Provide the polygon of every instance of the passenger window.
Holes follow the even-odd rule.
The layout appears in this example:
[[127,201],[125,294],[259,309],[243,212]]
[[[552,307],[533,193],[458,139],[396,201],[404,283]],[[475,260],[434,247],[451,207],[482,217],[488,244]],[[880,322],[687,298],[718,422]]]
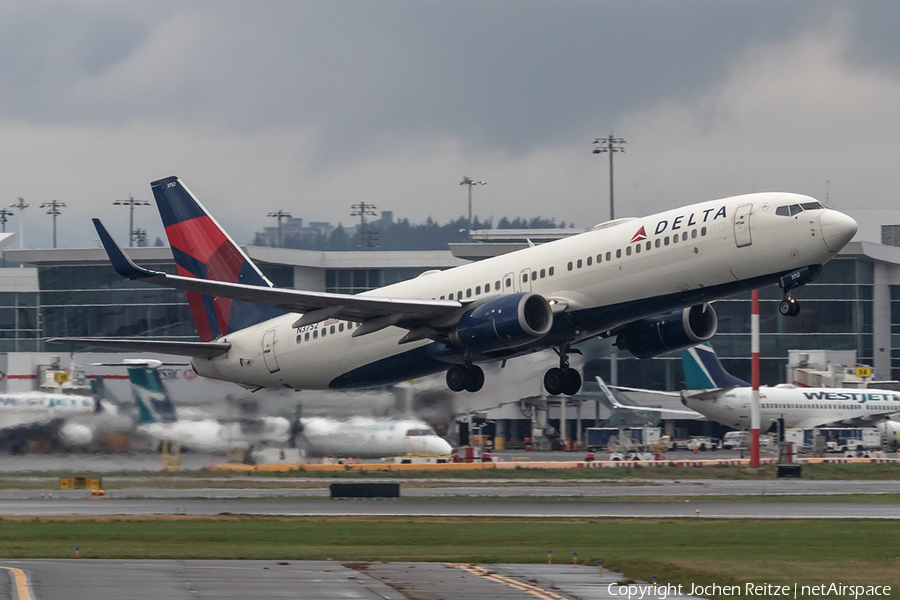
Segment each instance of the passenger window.
[[481,286],[476,286],[475,293],[476,295],[480,295],[481,291]]
[[495,289],[496,291],[500,291],[501,286],[499,280],[495,282]]
[[531,273],[531,280],[533,281],[537,279],[537,272],[533,271]]
[[506,284],[507,288],[513,287],[511,285],[511,278],[507,278],[506,280]]
[[490,283],[486,283],[484,287],[484,289],[485,293],[486,293],[490,292],[491,286],[490,288]]
[[676,234],[672,236],[672,242],[673,244],[678,242],[679,240],[679,236],[680,235]]
[[548,270],[548,275],[552,277],[554,274],[554,267],[551,266]]
[[626,255],[629,256],[631,255],[632,251],[631,246],[627,246],[626,249]]
[[648,240],[646,243],[646,250],[650,250],[652,246],[652,242]]
[[697,230],[695,229],[691,231],[691,238],[696,238],[697,236]]
[[596,261],[598,264],[602,262],[602,254],[598,254],[596,257]]
[[472,296],[472,292],[471,288],[470,288],[466,290],[466,297],[469,298]]
[[701,229],[701,236],[706,236],[707,232],[707,230],[706,226],[703,226]]
[[587,267],[592,265],[592,257],[588,257],[586,260]]
[[317,339],[318,337],[318,330],[314,330],[313,333],[313,339]]
[[687,233],[686,231],[682,233],[682,240],[685,241],[688,239],[688,231]]
[[335,332],[335,327],[336,326],[332,325],[329,332],[330,334],[334,334]]
[[658,248],[660,247],[661,243],[660,239],[658,237],[655,241],[655,247]]
[[304,339],[305,341],[309,341],[310,337],[310,333],[308,332],[307,331],[304,335]]
[[670,242],[669,237],[670,236],[665,236],[664,241],[664,245],[669,245]]
[[573,269],[573,263],[569,261],[567,267],[569,271],[572,271]]
[[635,247],[635,251],[636,253],[640,253],[642,248],[642,245],[640,244],[636,244]]
[[445,300],[445,295],[441,295],[440,298],[441,300]]
[[344,330],[344,324],[342,323],[340,323],[338,327],[339,327],[339,332],[343,332]]
[[454,300],[454,295],[455,294],[451,293],[449,295],[449,300]]
[[617,249],[616,252],[616,259],[621,258],[622,254],[622,250],[621,249]]
[[302,339],[302,335],[300,334],[298,334],[296,338],[296,343],[301,343]]
[[582,260],[580,259],[578,259],[576,263],[576,265],[578,269],[582,268]]
[[546,269],[541,269],[540,272],[540,277],[541,279],[545,278]]
[[606,255],[606,261],[610,261],[611,259],[611,252],[607,252]]

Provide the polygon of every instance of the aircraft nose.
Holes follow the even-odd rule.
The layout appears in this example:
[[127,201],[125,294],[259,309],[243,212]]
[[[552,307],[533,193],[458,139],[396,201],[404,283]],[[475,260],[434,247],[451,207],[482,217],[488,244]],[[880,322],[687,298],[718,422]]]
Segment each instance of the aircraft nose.
[[832,253],[837,253],[851,240],[858,230],[858,225],[855,220],[847,215],[835,210],[828,209],[824,211],[820,218],[820,226],[824,243]]
[[434,454],[439,455],[452,453],[452,448],[448,442],[441,438],[436,438],[429,441],[428,446],[429,446],[427,454]]

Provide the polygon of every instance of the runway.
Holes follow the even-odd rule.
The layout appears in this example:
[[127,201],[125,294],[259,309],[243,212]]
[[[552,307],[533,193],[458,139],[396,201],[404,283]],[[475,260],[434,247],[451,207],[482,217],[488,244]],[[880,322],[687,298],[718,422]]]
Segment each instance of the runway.
[[0,500],[0,514],[47,516],[72,515],[93,516],[177,514],[202,515],[237,514],[279,516],[414,516],[433,517],[456,516],[463,517],[598,518],[606,517],[657,518],[681,517],[791,519],[900,519],[900,503],[766,502],[715,502],[691,500],[668,502],[588,502],[561,498],[557,501],[499,500],[479,499],[465,500],[441,499],[431,500],[409,499],[377,500],[283,499],[278,500],[243,498],[221,499],[55,499],[41,502],[17,500]]
[[[548,600],[603,600],[619,597],[616,582],[622,579],[622,574],[606,570],[601,578],[596,566],[564,564],[551,565],[493,564],[487,566],[405,562],[343,563],[328,561],[116,560],[0,560],[0,567],[18,569],[30,576],[34,600],[95,600],[99,598],[154,600],[193,600],[197,598],[237,599],[256,598],[306,598],[318,600],[356,599],[361,600],[442,600],[450,597],[456,600],[520,600],[527,597]],[[11,587],[0,572],[0,600],[11,598]],[[676,594],[667,596],[672,600],[689,597]]]

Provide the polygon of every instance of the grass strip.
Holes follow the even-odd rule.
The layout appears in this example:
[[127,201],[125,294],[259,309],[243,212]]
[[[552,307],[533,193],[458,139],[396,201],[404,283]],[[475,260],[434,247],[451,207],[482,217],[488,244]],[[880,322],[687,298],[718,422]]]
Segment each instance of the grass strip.
[[647,581],[656,573],[659,583],[721,585],[747,582],[810,585],[833,582],[862,585],[891,585],[896,593],[900,589],[900,540],[893,525],[854,519],[820,521],[790,520],[640,519],[546,519],[421,517],[251,517],[247,516],[185,517],[172,515],[155,517],[76,517],[4,518],[0,523],[0,558],[61,558],[73,556],[77,545],[84,558],[235,559],[377,561],[435,561],[491,563],[545,563],[550,549],[556,561],[570,564],[573,551],[585,567],[595,568],[601,558],[607,568],[625,573],[627,577]]

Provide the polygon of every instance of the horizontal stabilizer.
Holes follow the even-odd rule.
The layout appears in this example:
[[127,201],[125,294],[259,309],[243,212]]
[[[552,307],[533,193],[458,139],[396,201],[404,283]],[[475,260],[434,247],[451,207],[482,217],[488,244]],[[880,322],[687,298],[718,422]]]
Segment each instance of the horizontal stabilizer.
[[173,341],[145,339],[95,338],[73,338],[50,338],[46,342],[55,343],[71,343],[86,346],[93,346],[123,350],[128,350],[140,352],[148,352],[202,358],[214,358],[226,353],[231,347],[231,343],[215,342]]

